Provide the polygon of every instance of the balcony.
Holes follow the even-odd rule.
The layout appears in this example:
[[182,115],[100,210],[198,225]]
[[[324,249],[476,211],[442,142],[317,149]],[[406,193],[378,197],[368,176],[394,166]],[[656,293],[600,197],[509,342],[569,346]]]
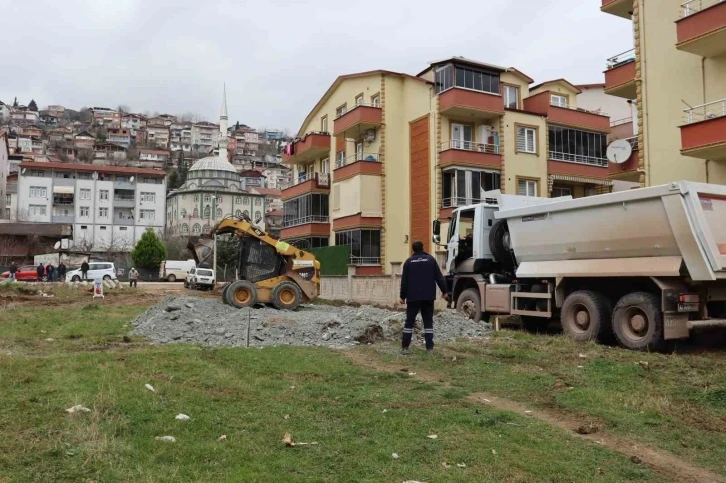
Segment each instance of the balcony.
[[328,155],[331,148],[331,137],[329,133],[319,132],[311,132],[306,134],[300,139],[296,140],[293,145],[293,155],[283,155],[283,162],[287,164],[303,164],[308,163],[317,159]]
[[134,218],[130,217],[119,218],[118,215],[114,217],[113,222],[114,225],[123,226],[134,226]]
[[635,99],[637,94],[636,91],[636,63],[635,48],[607,59],[607,70],[604,72],[605,76],[605,93],[611,95],[628,99]]
[[339,181],[357,175],[379,175],[383,172],[379,154],[370,153],[356,153],[356,154],[336,162],[336,166],[334,171],[335,175],[335,181]]
[[118,181],[114,181],[114,188],[117,189],[129,190],[133,190],[135,189],[135,185],[133,182],[129,181],[117,180]]
[[334,136],[347,138],[352,137],[357,137],[366,130],[379,128],[382,124],[382,107],[360,104],[353,107],[349,110],[338,117],[334,121]]
[[682,142],[681,153],[686,156],[710,160],[721,160],[726,159],[726,99],[720,100],[685,110],[685,123],[680,127]]
[[323,173],[309,173],[304,175],[296,177],[287,187],[283,187],[281,199],[286,200],[291,199],[306,193],[318,192],[319,193],[329,193],[330,189],[330,178],[329,174]]
[[601,132],[610,132],[610,120],[608,116],[602,113],[598,113],[566,105],[556,105],[552,103],[551,95],[550,91],[545,91],[529,97],[524,100],[524,106],[526,110],[547,116],[549,123]]
[[451,140],[440,144],[439,166],[444,167],[453,165],[460,166],[467,166],[479,168],[492,168],[501,169],[502,157],[500,153],[499,145],[475,143],[468,141]]
[[632,149],[631,154],[625,162],[621,163],[608,163],[608,177],[612,179],[617,179],[625,181],[639,182],[639,144],[638,137],[636,136],[630,138],[624,139],[630,143]]
[[116,195],[118,196],[114,196],[113,202],[114,206],[119,207],[129,207],[133,208],[135,205],[135,196],[120,196]]
[[690,0],[681,5],[681,18],[676,22],[677,34],[676,49],[704,57],[711,58],[726,54],[726,3],[722,0]]
[[56,223],[71,224],[74,222],[74,216],[72,215],[52,215],[52,223]]
[[602,0],[601,11],[610,14],[623,18],[630,20],[632,15],[631,14],[633,6],[633,0]]
[[499,94],[480,91],[458,87],[453,87],[444,91],[439,94],[439,109],[442,114],[459,119],[488,120],[504,115],[504,106],[503,97]]

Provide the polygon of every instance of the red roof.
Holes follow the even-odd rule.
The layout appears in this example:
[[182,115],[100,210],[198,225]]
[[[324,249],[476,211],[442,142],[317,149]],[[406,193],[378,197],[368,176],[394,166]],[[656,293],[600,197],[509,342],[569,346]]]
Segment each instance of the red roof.
[[273,189],[261,187],[255,187],[251,189],[255,191],[259,194],[261,194],[267,196],[281,197],[281,190],[277,189]]
[[35,162],[25,161],[20,164],[21,168],[57,169],[91,172],[117,173],[128,174],[143,174],[164,177],[165,173],[161,170],[142,168],[92,165],[88,164],[60,163],[58,162]]

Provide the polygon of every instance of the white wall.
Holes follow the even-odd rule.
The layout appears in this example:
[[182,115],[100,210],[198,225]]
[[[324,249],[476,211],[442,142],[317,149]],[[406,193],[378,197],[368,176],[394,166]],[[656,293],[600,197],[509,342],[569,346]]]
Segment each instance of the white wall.
[[[26,169],[26,175],[20,174],[18,184],[18,209],[17,216],[20,221],[43,222],[50,222],[52,213],[52,178],[48,177],[36,177],[28,176],[29,171]],[[38,186],[46,188],[46,198],[30,198],[30,186]],[[42,205],[46,207],[46,216],[29,216],[29,205]]]

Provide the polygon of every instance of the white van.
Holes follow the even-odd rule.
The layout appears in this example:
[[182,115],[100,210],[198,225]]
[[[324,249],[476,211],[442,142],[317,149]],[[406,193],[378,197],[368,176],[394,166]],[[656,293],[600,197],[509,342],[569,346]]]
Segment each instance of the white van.
[[159,279],[171,282],[180,281],[184,281],[191,270],[196,267],[195,261],[191,259],[184,261],[169,260],[163,261],[160,267]]

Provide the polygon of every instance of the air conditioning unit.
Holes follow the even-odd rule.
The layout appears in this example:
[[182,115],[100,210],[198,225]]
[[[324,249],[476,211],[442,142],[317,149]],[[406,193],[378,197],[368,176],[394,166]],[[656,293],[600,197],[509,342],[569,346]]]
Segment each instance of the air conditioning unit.
[[376,133],[374,129],[370,129],[365,132],[365,135],[364,140],[367,142],[371,142],[375,140],[376,138]]

